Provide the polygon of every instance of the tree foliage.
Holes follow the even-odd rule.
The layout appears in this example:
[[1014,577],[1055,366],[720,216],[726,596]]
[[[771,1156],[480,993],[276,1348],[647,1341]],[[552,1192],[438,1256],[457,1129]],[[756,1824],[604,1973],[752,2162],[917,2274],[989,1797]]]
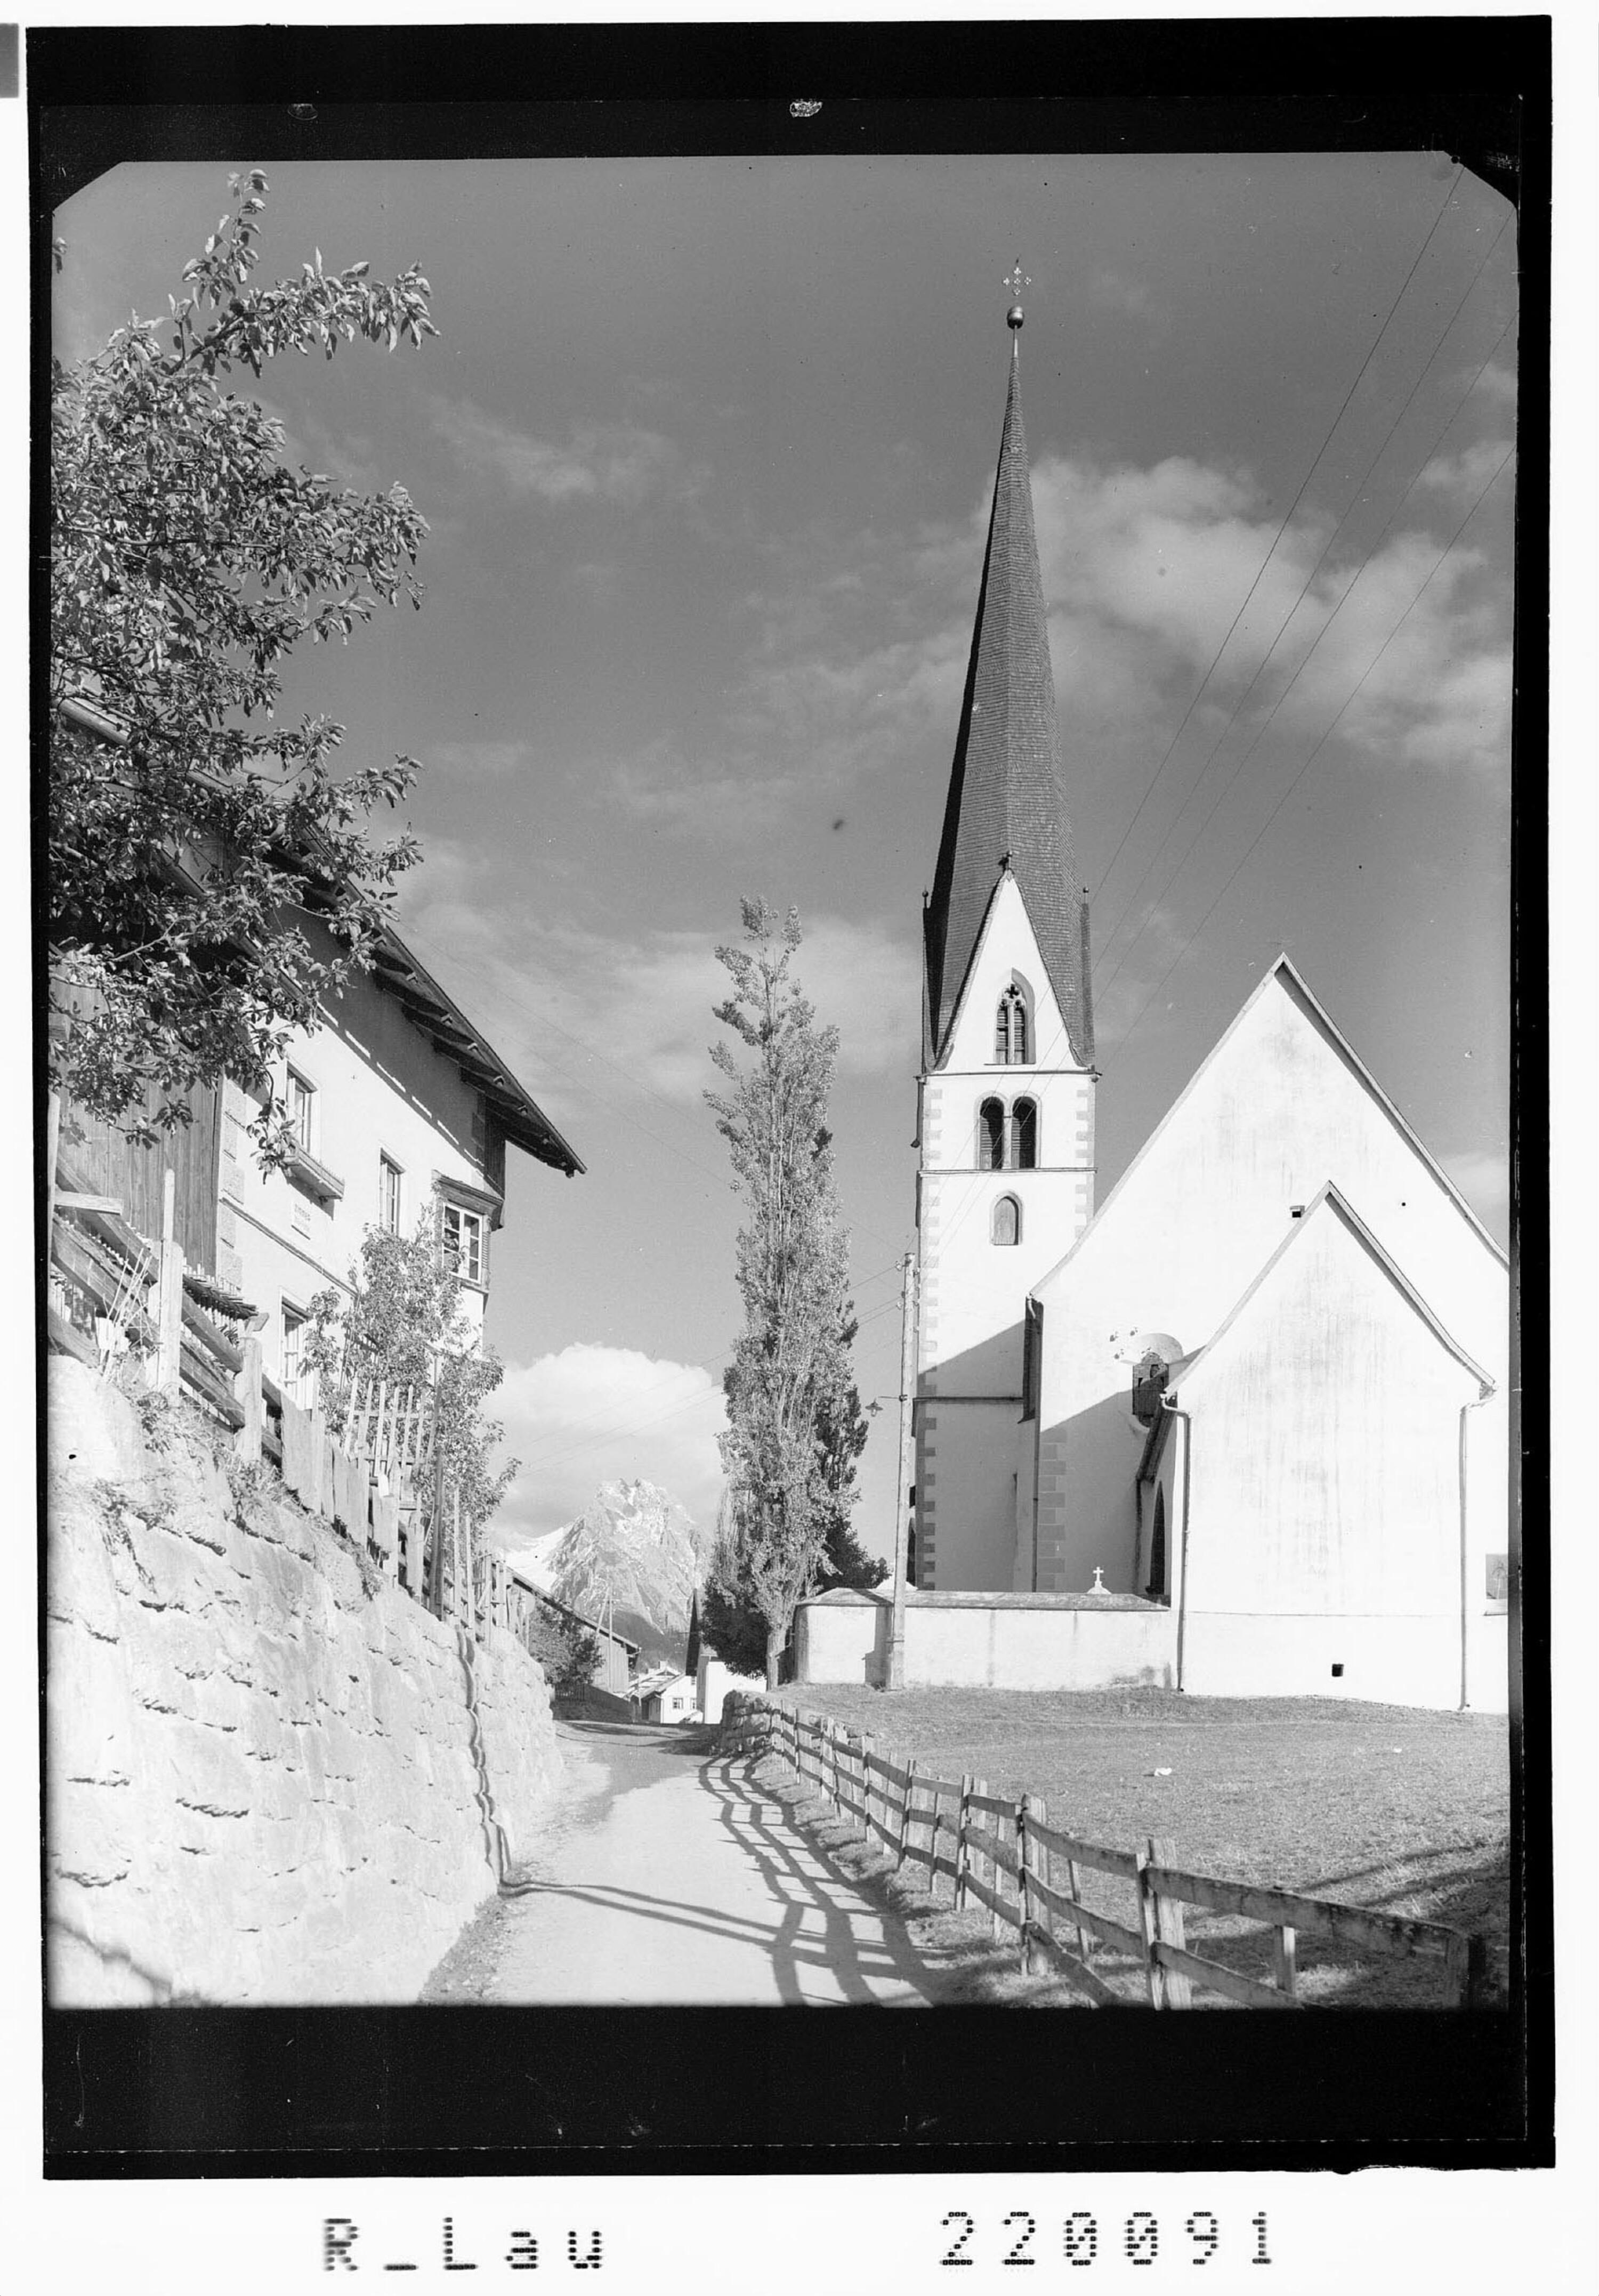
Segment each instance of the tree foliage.
[[303,1361],[318,1374],[318,1402],[335,1433],[346,1424],[355,1381],[375,1380],[430,1392],[449,1489],[456,1493],[478,1539],[517,1473],[520,1462],[491,1465],[504,1427],[483,1414],[486,1398],[501,1384],[503,1365],[479,1349],[476,1329],[464,1307],[461,1283],[440,1249],[436,1215],[427,1213],[411,1237],[370,1228],[363,1238],[359,1264],[350,1271],[350,1295],[331,1287],[310,1301]]
[[[371,496],[285,463],[282,424],[226,381],[240,365],[258,378],[275,357],[334,352],[359,337],[390,348],[432,334],[428,283],[414,266],[384,285],[361,263],[329,273],[318,250],[296,279],[252,284],[267,183],[257,171],[228,181],[234,206],[185,269],[166,321],[129,320],[95,357],[52,369],[50,698],[47,932],[51,953],[51,1084],[137,1138],[186,1118],[185,1094],[229,1076],[260,1095],[293,1028],[316,1026],[319,1000],[369,954],[399,876],[418,856],[409,835],[376,836],[368,816],[400,801],[417,769],[408,758],[339,771],[342,728],[323,716],[279,716],[284,660],[300,643],[344,642],[384,603],[422,600],[413,571],[424,524],[400,486]],[[270,1156],[283,1153],[285,1121],[269,1098],[252,1128]],[[307,935],[302,908],[309,881],[333,942]]]
[[729,1151],[746,1218],[738,1237],[737,1275],[746,1321],[724,1380],[729,1427],[720,1439],[729,1489],[707,1584],[705,1628],[725,1660],[743,1669],[753,1659],[747,1613],[757,1613],[765,1631],[760,1659],[771,1685],[796,1603],[825,1572],[829,1542],[846,1533],[864,1428],[850,1374],[847,1242],[838,1215],[827,1111],[838,1043],[836,1030],[820,1026],[790,968],[803,935],[794,910],[781,925],[763,902],[741,905],[746,947],[718,949],[734,989],[714,1015],[740,1043],[743,1060],[723,1041],[712,1051],[729,1088],[706,1095]]
[[532,1611],[523,1632],[526,1644],[542,1669],[552,1694],[564,1700],[577,1700],[591,1685],[602,1654],[599,1638],[578,1618],[539,1605]]

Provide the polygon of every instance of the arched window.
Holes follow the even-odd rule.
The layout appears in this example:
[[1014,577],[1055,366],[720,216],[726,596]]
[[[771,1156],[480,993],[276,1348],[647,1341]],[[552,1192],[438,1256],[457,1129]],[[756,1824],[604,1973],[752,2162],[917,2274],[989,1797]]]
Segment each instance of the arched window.
[[997,1199],[993,1209],[991,1222],[991,1241],[996,1245],[1014,1245],[1019,1242],[1021,1227],[1020,1205],[1014,1196],[1007,1194]]
[[979,1113],[978,1161],[980,1168],[998,1170],[1004,1167],[1005,1135],[1005,1114],[1002,1103],[998,1099],[984,1100]]
[[999,1065],[1025,1064],[1029,1061],[1028,1020],[1026,998],[1019,986],[1013,983],[1001,993],[996,1012],[994,1060]]
[[1034,1100],[1024,1098],[1015,1102],[1011,1118],[1013,1169],[1033,1169],[1037,1164],[1037,1110]]
[[1157,1487],[1150,1548],[1150,1574],[1147,1592],[1150,1598],[1159,1600],[1166,1596],[1166,1532],[1164,1487]]

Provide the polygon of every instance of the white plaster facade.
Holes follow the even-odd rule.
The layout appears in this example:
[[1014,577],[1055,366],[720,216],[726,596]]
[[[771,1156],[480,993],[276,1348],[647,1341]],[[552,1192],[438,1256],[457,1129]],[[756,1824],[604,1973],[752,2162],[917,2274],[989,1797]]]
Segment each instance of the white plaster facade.
[[[262,1171],[246,1129],[256,1105],[235,1084],[224,1086],[218,1157],[217,1275],[268,1316],[262,1336],[265,1366],[280,1381],[294,1368],[285,1358],[285,1326],[331,1285],[346,1292],[367,1229],[389,1224],[409,1236],[423,1220],[436,1221],[440,1196],[464,1215],[476,1265],[461,1267],[463,1308],[480,1333],[492,1272],[492,1236],[503,1212],[506,1133],[490,1099],[377,973],[359,973],[328,1000],[321,1029],[296,1031],[273,1079],[276,1093],[286,1095],[291,1072],[309,1092],[306,1146],[309,1159],[293,1173]],[[462,1022],[463,1047],[473,1059],[492,1055]],[[332,944],[314,922],[303,928],[322,955],[332,956]],[[309,1382],[301,1382],[299,1399],[309,1401]],[[582,1169],[567,1151],[568,1169]]]
[[[1174,1401],[1193,1413],[1192,1489],[1175,1480],[1162,1494],[1169,1554],[1180,1547],[1186,1500],[1189,1568],[1183,1687],[1294,1690],[1460,1703],[1463,1654],[1469,1702],[1504,1706],[1504,1636],[1482,1596],[1490,1555],[1506,1551],[1508,1275],[1504,1259],[1283,958],[1272,970],[1070,1251],[1036,1288],[1042,1316],[1035,1521],[1018,1521],[1018,1551],[1034,1550],[1040,1588],[1083,1588],[1099,1565],[1109,1587],[1140,1592],[1149,1554],[1137,1484],[1148,1431],[1133,1414],[1127,1341],[1140,1330],[1172,1334],[1183,1353],[1171,1377]],[[1387,1267],[1339,1239],[1340,1222],[1316,1201],[1330,1181]],[[1331,1643],[1363,1648],[1359,1671]],[[1173,1562],[1168,1592],[1183,1598],[1180,1562]]]
[[[1020,1439],[1026,1300],[1032,1283],[1068,1249],[1092,1211],[1094,1074],[1076,1064],[1019,888],[1008,869],[999,878],[962,989],[944,1060],[920,1080],[919,1219],[920,1250],[917,1498],[919,1584],[950,1590],[1011,1585],[1019,1476],[1028,1468]],[[1025,1000],[1031,1060],[1002,1061],[996,1056],[995,1020],[1001,996],[1015,987]],[[985,1165],[983,1109],[996,1102],[1003,1114],[1004,1167]],[[1024,1101],[1034,1109],[1032,1167],[1018,1168],[1015,1111]]]

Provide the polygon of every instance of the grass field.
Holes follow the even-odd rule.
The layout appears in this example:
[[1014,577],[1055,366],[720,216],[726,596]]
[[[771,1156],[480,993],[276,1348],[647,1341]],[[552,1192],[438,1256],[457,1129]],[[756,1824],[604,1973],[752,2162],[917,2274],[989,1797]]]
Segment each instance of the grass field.
[[[786,1701],[872,1734],[881,1748],[917,1755],[922,1767],[955,1780],[969,1770],[1004,1797],[1028,1792],[1045,1800],[1051,1821],[1088,1840],[1128,1849],[1156,1835],[1191,1870],[1305,1892],[1482,1933],[1501,1982],[1509,1914],[1508,1729],[1504,1718],[1320,1700],[1201,1698],[1153,1690],[1081,1693],[948,1690],[879,1693],[856,1685],[794,1685],[779,1693]],[[1430,1964],[1362,1958],[1300,1937],[1301,1995],[1317,2005],[1422,2006],[1439,1995]],[[1236,1919],[1187,1909],[1190,1941],[1252,1974],[1268,1974],[1270,1934]],[[1130,1887],[1109,1877],[1084,1877],[1084,1900],[1125,1922],[1130,1911]]]

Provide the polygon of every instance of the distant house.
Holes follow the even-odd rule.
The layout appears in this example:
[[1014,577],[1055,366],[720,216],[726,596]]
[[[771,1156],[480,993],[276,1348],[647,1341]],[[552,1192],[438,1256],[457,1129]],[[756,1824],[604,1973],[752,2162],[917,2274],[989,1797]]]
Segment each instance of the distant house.
[[[571,1177],[584,1165],[481,1032],[392,930],[384,932],[371,972],[355,974],[327,1000],[319,1029],[296,1032],[272,1082],[296,1133],[289,1168],[268,1174],[256,1162],[246,1130],[259,1103],[233,1082],[192,1097],[193,1121],[143,1149],[67,1103],[62,1111],[59,1168],[63,1185],[119,1198],[133,1226],[152,1242],[161,1235],[163,1171],[175,1174],[175,1232],[188,1263],[264,1316],[264,1361],[293,1401],[313,1400],[301,1353],[310,1299],[331,1285],[346,1291],[365,1231],[376,1227],[408,1234],[431,1219],[480,1329],[492,1275],[492,1239],[503,1218],[507,1144]],[[309,914],[300,923],[317,956],[331,961],[338,952],[327,928]]]
[[643,1720],[655,1723],[677,1723],[697,1711],[697,1688],[695,1676],[664,1668],[638,1678],[632,1685],[631,1695],[640,1707]]

